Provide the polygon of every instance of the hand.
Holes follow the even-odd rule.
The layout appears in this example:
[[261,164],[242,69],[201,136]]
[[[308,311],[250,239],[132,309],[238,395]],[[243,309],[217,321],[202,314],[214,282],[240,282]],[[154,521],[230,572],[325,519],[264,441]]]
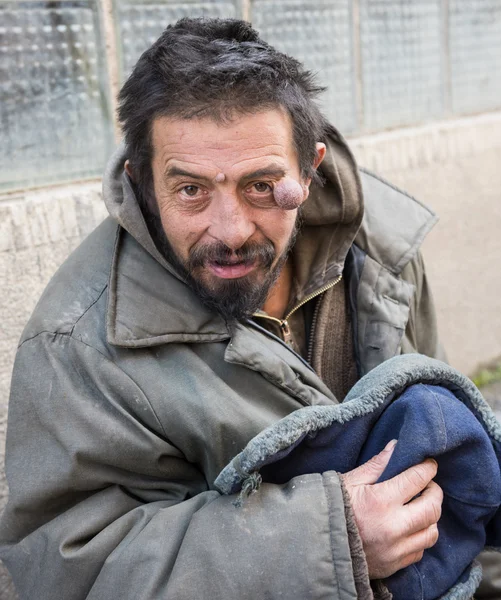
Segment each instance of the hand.
[[[409,565],[422,559],[424,550],[433,546],[438,539],[437,522],[440,518],[443,495],[441,488],[432,480],[437,472],[437,464],[435,460],[429,459],[382,483],[375,483],[383,472],[391,457],[396,441],[391,441],[383,451],[361,466],[343,475],[345,485],[350,497],[355,518],[362,541],[371,579],[384,578]],[[420,497],[412,499],[421,492]]]

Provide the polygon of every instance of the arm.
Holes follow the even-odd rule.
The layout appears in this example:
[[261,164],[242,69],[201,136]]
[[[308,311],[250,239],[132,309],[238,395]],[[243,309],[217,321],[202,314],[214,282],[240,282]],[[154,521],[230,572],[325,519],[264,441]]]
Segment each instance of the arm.
[[7,471],[11,496],[1,523],[2,558],[11,572],[22,599],[96,600],[226,598],[351,598],[356,596],[341,484],[336,473],[314,474],[295,478],[285,485],[264,484],[258,493],[248,498],[240,510],[233,505],[234,496],[221,496],[207,483],[203,473],[166,439],[142,390],[106,356],[68,335],[42,333],[21,345],[16,361],[12,385],[7,446]]

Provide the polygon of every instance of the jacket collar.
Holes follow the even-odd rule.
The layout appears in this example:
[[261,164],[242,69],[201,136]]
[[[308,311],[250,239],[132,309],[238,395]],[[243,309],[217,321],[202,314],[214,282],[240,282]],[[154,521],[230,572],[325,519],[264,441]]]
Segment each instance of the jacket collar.
[[164,264],[145,251],[138,241],[122,228],[118,226],[110,277],[106,325],[108,342],[116,346],[140,348],[166,343],[207,342],[221,341],[230,338],[229,328],[221,317],[205,308],[198,298],[184,282],[168,270]]
[[362,225],[355,239],[355,243],[374,260],[384,267],[394,275],[399,275],[403,269],[417,253],[425,237],[437,222],[438,218],[434,212],[414,198],[381,178],[365,170],[360,171],[363,193],[366,200]]

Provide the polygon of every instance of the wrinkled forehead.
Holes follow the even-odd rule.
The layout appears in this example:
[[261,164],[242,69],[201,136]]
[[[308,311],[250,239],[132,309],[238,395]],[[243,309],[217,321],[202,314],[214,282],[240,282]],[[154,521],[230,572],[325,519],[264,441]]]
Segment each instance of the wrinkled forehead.
[[153,170],[160,169],[165,172],[174,163],[178,166],[188,166],[215,170],[229,177],[247,169],[265,167],[267,162],[271,161],[282,165],[285,171],[297,170],[298,163],[293,141],[291,118],[283,110],[276,109],[244,115],[236,115],[230,120],[222,121],[209,118],[199,118],[187,119],[168,117],[159,117],[152,124]]

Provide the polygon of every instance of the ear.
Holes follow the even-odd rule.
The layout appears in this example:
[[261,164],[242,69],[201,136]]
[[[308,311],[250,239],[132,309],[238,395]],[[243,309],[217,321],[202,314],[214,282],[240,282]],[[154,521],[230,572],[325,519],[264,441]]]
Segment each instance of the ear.
[[[324,159],[326,154],[326,145],[320,142],[316,142],[316,155],[313,164],[315,171]],[[308,199],[309,193],[309,187],[311,183],[311,178],[307,178],[302,185],[304,194],[304,200]]]
[[313,165],[314,169],[316,170],[324,159],[326,154],[326,146],[324,143],[318,142],[316,144],[316,156]]
[[125,170],[130,179],[134,182],[134,178],[132,168],[130,164],[130,162],[128,159],[125,161],[124,168]]

